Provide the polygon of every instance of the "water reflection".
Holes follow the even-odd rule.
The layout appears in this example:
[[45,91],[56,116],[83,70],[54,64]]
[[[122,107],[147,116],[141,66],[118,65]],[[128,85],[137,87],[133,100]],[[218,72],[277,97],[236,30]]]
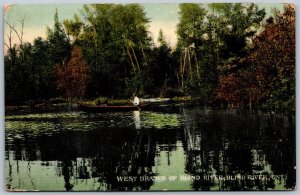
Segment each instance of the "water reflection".
[[141,129],[140,112],[141,111],[133,111],[134,119],[135,128],[138,130],[139,129]]
[[188,108],[176,113],[164,114],[160,112],[141,112],[106,114],[89,114],[78,112],[57,115],[53,114],[22,116],[6,116],[5,149],[6,159],[5,163],[6,189],[11,190],[78,191],[137,191],[160,190],[276,190],[293,189],[295,185],[295,116],[282,116],[196,109]]

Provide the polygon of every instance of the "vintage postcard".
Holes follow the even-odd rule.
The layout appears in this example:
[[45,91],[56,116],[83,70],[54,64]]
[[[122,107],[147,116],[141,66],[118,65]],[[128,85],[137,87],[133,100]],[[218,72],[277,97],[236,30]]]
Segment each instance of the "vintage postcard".
[[222,3],[110,4],[17,4],[4,6],[5,123],[5,190],[10,191],[278,191],[294,190],[296,183],[295,80],[295,4]]

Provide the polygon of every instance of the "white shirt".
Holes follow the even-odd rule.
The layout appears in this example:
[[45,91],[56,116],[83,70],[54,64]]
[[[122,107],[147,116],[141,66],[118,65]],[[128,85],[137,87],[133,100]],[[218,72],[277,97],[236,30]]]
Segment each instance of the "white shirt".
[[133,104],[136,106],[139,105],[140,100],[139,99],[136,95],[134,98]]

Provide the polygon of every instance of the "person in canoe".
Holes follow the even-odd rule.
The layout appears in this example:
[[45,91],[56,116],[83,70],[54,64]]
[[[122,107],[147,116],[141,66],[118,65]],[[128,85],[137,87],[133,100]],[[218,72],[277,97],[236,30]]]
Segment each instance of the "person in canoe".
[[135,95],[133,102],[134,106],[138,106],[140,102],[139,98],[136,96]]
[[136,111],[141,110],[141,108],[146,108],[144,107],[148,105],[144,105],[146,104],[142,105],[140,103],[140,99],[136,96],[134,96],[134,98],[132,102],[133,105],[119,105],[121,106],[115,105],[109,105],[103,106],[106,104],[102,104],[98,106],[96,105],[91,105],[79,104],[79,108],[83,111],[88,112],[119,112]]

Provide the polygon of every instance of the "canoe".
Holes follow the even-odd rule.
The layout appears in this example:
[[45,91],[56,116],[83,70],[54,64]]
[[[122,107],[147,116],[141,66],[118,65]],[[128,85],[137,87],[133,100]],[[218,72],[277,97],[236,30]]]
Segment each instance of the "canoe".
[[79,109],[86,112],[122,112],[135,111],[142,110],[140,109],[144,107],[147,105],[142,105],[136,106],[132,105],[116,106],[96,106],[81,104],[79,104]]

